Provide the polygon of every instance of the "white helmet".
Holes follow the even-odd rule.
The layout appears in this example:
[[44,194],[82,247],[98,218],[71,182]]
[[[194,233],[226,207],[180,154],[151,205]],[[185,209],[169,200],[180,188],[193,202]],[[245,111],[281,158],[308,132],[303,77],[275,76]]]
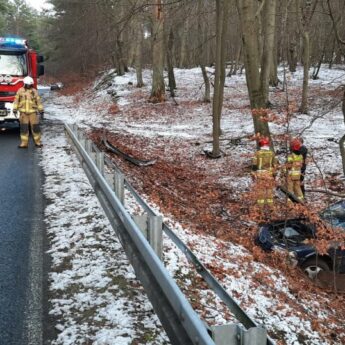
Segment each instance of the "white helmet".
[[28,76],[26,77],[25,77],[23,81],[24,83],[24,85],[33,85],[34,83],[34,81],[32,77]]

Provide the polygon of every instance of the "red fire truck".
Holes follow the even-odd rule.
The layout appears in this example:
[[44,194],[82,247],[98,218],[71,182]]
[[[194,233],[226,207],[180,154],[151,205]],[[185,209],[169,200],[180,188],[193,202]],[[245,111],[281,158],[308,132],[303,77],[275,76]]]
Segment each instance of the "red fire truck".
[[23,78],[30,75],[34,81],[34,87],[37,88],[37,81],[39,76],[44,74],[44,66],[40,64],[43,62],[43,56],[37,54],[37,52],[30,48],[26,40],[19,37],[0,37],[0,126],[6,122],[14,122],[19,120],[18,116],[14,115],[12,109],[15,95],[19,88],[23,87]]

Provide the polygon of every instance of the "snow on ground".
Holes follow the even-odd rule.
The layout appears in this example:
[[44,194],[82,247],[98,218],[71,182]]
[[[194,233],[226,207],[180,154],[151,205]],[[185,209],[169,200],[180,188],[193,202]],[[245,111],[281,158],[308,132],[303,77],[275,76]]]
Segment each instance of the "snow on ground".
[[45,212],[48,236],[51,246],[49,253],[52,258],[52,266],[49,278],[51,302],[50,313],[56,321],[57,337],[51,343],[55,345],[83,345],[87,344],[104,345],[155,344],[167,344],[168,340],[140,284],[135,278],[135,274],[127,259],[119,241],[113,231],[77,159],[65,137],[62,126],[45,126],[43,139],[44,145],[42,156],[42,164],[45,176],[44,193],[48,203]]
[[[176,217],[165,214],[166,219],[183,240],[189,245],[205,265],[211,268],[229,292],[253,318],[266,326],[274,337],[286,344],[340,344],[345,336],[344,330],[340,332],[331,307],[327,309],[327,293],[315,297],[314,301],[291,289],[282,272],[255,261],[252,253],[240,246],[218,240],[213,237],[200,235],[178,224]],[[183,70],[176,69],[176,77],[178,85],[176,104],[170,100],[164,104],[147,104],[150,86],[150,71],[144,71],[145,88],[139,90],[135,88],[135,74],[133,70],[125,76],[114,78],[110,89],[117,92],[119,111],[109,112],[112,101],[111,96],[104,90],[88,93],[86,98],[80,95],[54,97],[47,101],[46,108],[47,118],[64,120],[70,123],[76,123],[85,129],[105,128],[110,132],[145,138],[155,143],[174,141],[178,144],[188,142],[201,144],[187,153],[193,156],[204,147],[211,138],[211,105],[199,101],[202,97],[202,77],[199,69]],[[164,241],[164,261],[168,269],[178,282],[182,290],[186,292],[192,304],[209,324],[222,324],[235,321],[224,306],[195,274],[184,257],[169,240]],[[305,143],[312,153],[324,174],[342,174],[337,141],[344,133],[343,117],[339,105],[303,133]],[[224,137],[237,138],[252,134],[253,128],[244,75],[226,78],[225,100],[222,121]],[[290,125],[293,135],[299,133],[315,116],[328,110],[337,98],[332,91],[344,81],[345,71],[338,69],[330,70],[324,69],[320,71],[320,80],[311,81],[311,105],[309,115],[293,115]],[[65,253],[78,253],[79,242],[71,246],[71,239],[85,241],[87,236],[79,234],[82,230],[78,227],[73,230],[67,227],[66,234],[52,241],[53,246],[60,249],[54,261],[58,266],[65,262]],[[74,327],[73,335],[88,333],[82,323],[71,321],[71,299],[58,299],[53,311],[61,320],[61,329],[68,332]],[[301,69],[294,74],[287,74],[288,84],[289,104],[296,108],[300,101]],[[231,186],[238,190],[246,191],[250,185],[250,177],[235,175],[235,171],[218,177],[221,184]],[[254,142],[244,139],[240,147],[221,145],[230,158],[240,154],[242,164],[253,151]],[[67,266],[61,278],[54,282],[55,272],[52,273],[52,288],[68,289],[75,274]],[[93,242],[92,227],[101,210],[93,208],[83,211],[89,241]],[[271,98],[280,119],[284,120],[282,90],[274,90]],[[98,326],[97,334],[117,334],[117,327],[111,328],[111,317],[107,316],[106,328],[101,331],[103,325]],[[307,184],[312,182],[319,174],[318,166],[309,163]],[[99,269],[100,286],[94,287],[107,295],[109,283],[101,277],[107,271]],[[222,162],[210,161],[204,169],[208,171],[222,171]],[[273,135],[285,134],[285,125],[280,122],[271,125]],[[100,315],[109,315],[109,311],[100,302],[93,310]],[[52,227],[61,235],[61,221],[51,216]],[[45,165],[54,156],[60,157],[60,153],[53,151],[48,157],[49,147],[45,151]],[[82,268],[77,285],[90,283]],[[60,214],[65,201],[61,201],[56,210],[56,214]],[[107,228],[102,217],[100,234]],[[177,159],[179,152],[174,152],[171,159]],[[57,145],[66,151],[66,143]],[[337,335],[331,341],[332,328]],[[71,191],[79,185],[67,186]],[[148,200],[153,207],[158,208],[152,200]],[[50,188],[60,188],[50,183]],[[93,300],[95,304],[98,299],[96,294]],[[46,135],[46,143],[52,140]],[[78,169],[75,160],[73,169]],[[325,329],[329,331],[327,335],[323,334]],[[280,79],[284,70],[280,69]],[[181,152],[186,147],[181,144]],[[97,253],[101,261],[102,253]],[[101,294],[101,302],[106,298]],[[92,213],[92,217],[87,216],[88,212]],[[167,148],[167,160],[170,153]],[[109,309],[116,315],[115,309]],[[319,323],[325,326],[321,330]]]

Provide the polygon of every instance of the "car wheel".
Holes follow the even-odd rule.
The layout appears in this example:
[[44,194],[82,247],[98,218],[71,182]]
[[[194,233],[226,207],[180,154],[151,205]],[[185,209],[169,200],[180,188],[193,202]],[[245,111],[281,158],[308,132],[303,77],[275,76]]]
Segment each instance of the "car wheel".
[[302,268],[306,274],[307,274],[310,279],[315,279],[320,272],[323,271],[330,271],[330,268],[326,261],[322,259],[318,258],[311,258],[306,261],[306,262],[302,264]]

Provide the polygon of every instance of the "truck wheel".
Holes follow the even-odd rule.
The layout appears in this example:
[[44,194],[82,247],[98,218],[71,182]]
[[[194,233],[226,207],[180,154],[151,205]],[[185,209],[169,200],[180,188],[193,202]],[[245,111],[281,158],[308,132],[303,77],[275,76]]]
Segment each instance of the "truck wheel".
[[309,259],[304,263],[301,266],[303,270],[308,276],[311,279],[316,279],[317,275],[322,271],[330,271],[330,268],[327,262],[323,259],[314,257],[314,258]]

